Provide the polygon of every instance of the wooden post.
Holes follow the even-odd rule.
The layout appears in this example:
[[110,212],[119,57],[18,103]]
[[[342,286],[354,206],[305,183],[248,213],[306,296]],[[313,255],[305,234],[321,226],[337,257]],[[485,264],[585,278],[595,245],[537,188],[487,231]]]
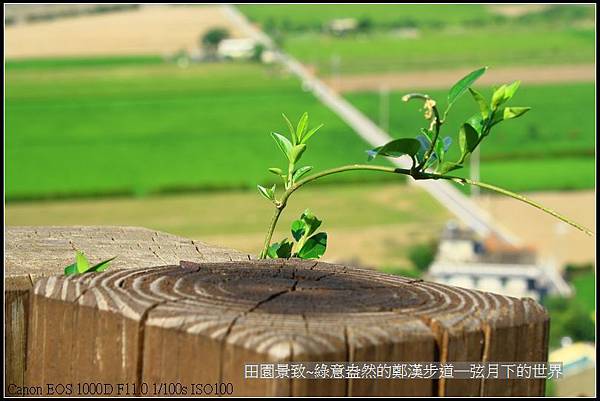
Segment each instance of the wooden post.
[[305,379],[244,379],[244,364],[299,362],[358,362],[547,361],[548,333],[548,316],[541,306],[531,299],[519,299],[321,262],[293,260],[253,261],[199,264],[190,262],[156,268],[141,268],[65,277],[51,276],[37,281],[32,295],[28,351],[27,385],[44,387],[48,383],[112,383],[131,383],[142,396],[145,382],[150,396],[160,383],[180,383],[191,396],[192,384],[231,383],[236,396],[338,395],[343,396],[423,396],[440,395],[481,396],[538,396],[544,394],[544,380],[372,379],[309,380]]
[[83,251],[92,263],[116,256],[111,269],[119,269],[149,267],[168,264],[177,264],[181,258],[201,262],[211,262],[241,260],[248,260],[250,256],[236,251],[212,246],[205,243],[139,227],[97,226],[71,227],[8,227],[5,232],[6,243],[5,262],[5,378],[5,393],[9,394],[7,385],[23,386],[26,361],[26,342],[29,302],[29,292],[36,280],[49,275],[62,274],[64,267],[74,262],[75,249]]

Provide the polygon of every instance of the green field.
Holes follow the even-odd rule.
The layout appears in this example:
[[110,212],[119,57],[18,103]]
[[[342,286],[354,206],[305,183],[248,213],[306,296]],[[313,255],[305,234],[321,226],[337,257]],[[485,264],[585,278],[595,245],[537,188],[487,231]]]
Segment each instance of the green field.
[[[431,70],[482,65],[496,66],[517,65],[524,66],[569,63],[594,63],[594,29],[575,29],[567,27],[562,29],[517,27],[509,30],[499,27],[466,30],[459,30],[452,33],[424,32],[416,39],[406,39],[392,33],[378,33],[357,37],[335,37],[313,33],[302,34],[291,36],[284,41],[284,48],[298,59],[315,67],[320,74],[329,75],[336,73],[346,74],[423,70]],[[334,56],[338,58],[337,65],[333,61]]]
[[[240,5],[242,11],[280,42],[284,49],[305,63],[312,65],[321,75],[454,68],[483,64],[491,66],[514,65],[539,65],[569,63],[593,63],[595,59],[594,8],[578,6],[556,6],[517,17],[506,17],[493,12],[488,6],[480,5],[412,5],[304,5]],[[337,18],[368,19],[371,29],[365,32],[340,36],[328,34],[324,28],[328,22]],[[416,37],[404,37],[398,28],[416,28]]]
[[270,26],[289,31],[296,31],[322,28],[325,24],[334,19],[345,18],[368,18],[377,26],[390,26],[402,24],[433,25],[437,26],[444,24],[454,25],[476,20],[480,21],[493,20],[493,14],[482,5],[438,5],[434,6],[417,4],[391,5],[372,5],[346,4],[342,7],[336,4],[322,4],[318,5],[310,4],[289,4],[287,5],[238,5],[239,9],[251,20],[259,23],[267,30]]
[[165,62],[161,56],[111,56],[109,57],[72,57],[50,58],[41,58],[11,59],[6,61],[5,68],[10,71],[16,70],[31,69],[39,70],[65,68],[98,67],[112,67],[129,65],[156,64],[161,64]]
[[596,300],[595,271],[590,272],[575,278],[573,281],[573,285],[575,289],[576,293],[576,299],[579,306],[583,308],[585,312],[592,315],[596,308]]
[[321,30],[330,20],[345,18],[368,19],[375,29],[387,29],[405,26],[412,26],[438,28],[448,26],[478,26],[490,24],[519,24],[569,22],[581,19],[594,17],[594,7],[568,6],[557,6],[533,11],[524,15],[513,18],[504,16],[485,5],[477,4],[367,4],[346,4],[342,7],[337,4],[321,4],[251,5],[245,4],[237,6],[249,19],[260,24],[265,30],[276,29],[290,32],[312,30]]
[[[531,106],[532,110],[521,118],[497,125],[481,147],[481,180],[519,191],[562,189],[580,189],[595,188],[595,86],[591,83],[530,86],[523,85],[510,104],[516,105]],[[390,130],[393,137],[415,137],[424,123],[419,103],[406,103],[400,100],[404,92],[393,92],[390,96]],[[441,134],[451,136],[454,141],[448,160],[458,159],[457,127],[471,115],[477,112],[478,108],[468,94],[455,103]],[[374,121],[379,122],[380,95],[372,92],[346,94],[347,99]],[[423,90],[445,107],[446,91],[436,90],[429,91]],[[482,88],[481,92],[489,99],[491,88]],[[457,171],[457,175],[468,175],[468,168]]]
[[[439,203],[418,187],[391,183],[309,185],[294,194],[283,214],[274,237],[275,242],[290,234],[290,225],[307,207],[323,220],[322,228],[329,234],[326,260],[342,260],[368,266],[410,266],[406,251],[412,246],[437,237],[449,214]],[[6,225],[124,225],[141,226],[229,247],[257,255],[273,212],[272,205],[255,191],[229,191],[208,193],[173,194],[132,198],[80,199],[7,203],[6,210]]]
[[222,64],[194,66],[184,69],[168,64],[121,65],[117,64],[99,67],[11,68],[6,71],[6,196],[8,200],[112,194],[140,194],[197,189],[251,188],[260,182],[271,182],[276,178],[267,172],[268,167],[284,165],[283,157],[269,135],[272,130],[287,132],[281,112],[296,120],[304,110],[309,112],[313,124],[326,123],[310,145],[302,161],[319,169],[362,160],[367,145],[337,117],[301,88],[298,80],[272,69],[252,64]]

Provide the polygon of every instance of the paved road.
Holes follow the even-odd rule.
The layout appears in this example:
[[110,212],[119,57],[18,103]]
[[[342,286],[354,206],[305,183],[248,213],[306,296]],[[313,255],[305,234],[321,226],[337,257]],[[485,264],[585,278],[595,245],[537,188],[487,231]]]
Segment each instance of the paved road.
[[[305,89],[310,90],[320,101],[331,109],[361,136],[368,143],[375,147],[390,141],[391,137],[357,109],[318,78],[313,75],[299,62],[292,57],[278,50],[276,58],[301,80]],[[492,221],[488,214],[448,182],[428,180],[424,181],[409,181],[413,184],[423,188],[465,224],[483,236],[494,234],[511,244],[518,244],[520,241],[516,236]],[[241,30],[246,32],[246,34],[270,48],[274,48],[272,41],[266,34],[256,28],[233,5],[224,5],[226,12]],[[410,168],[410,160],[402,158],[390,159],[396,166],[403,168]]]

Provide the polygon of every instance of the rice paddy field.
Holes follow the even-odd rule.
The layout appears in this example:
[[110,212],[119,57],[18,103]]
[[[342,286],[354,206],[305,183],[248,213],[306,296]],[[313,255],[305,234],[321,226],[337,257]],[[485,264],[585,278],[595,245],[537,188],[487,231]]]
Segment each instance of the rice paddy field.
[[[412,5],[358,5],[346,6],[342,9],[334,5],[245,5],[240,8],[264,29],[278,39],[285,50],[312,67],[321,75],[348,74],[452,68],[482,64],[493,66],[516,65],[535,65],[594,62],[595,18],[593,7],[572,5],[552,6],[520,6],[511,11],[509,6],[471,5]],[[328,33],[328,26],[334,19],[353,18],[362,26],[358,33],[335,35]]]
[[102,59],[101,66],[75,61],[71,64],[62,61],[50,67],[47,60],[37,67],[31,62],[23,66],[9,66],[6,73],[6,196],[8,200],[105,195],[141,195],[150,193],[201,190],[255,188],[256,184],[274,182],[276,177],[267,172],[267,167],[284,166],[284,159],[270,136],[271,131],[288,132],[281,112],[296,120],[307,110],[313,125],[326,124],[310,144],[303,161],[320,169],[363,160],[368,146],[335,115],[302,90],[299,81],[275,69],[244,63],[194,65],[184,70],[171,63],[123,65],[119,58],[114,65]]
[[[303,91],[297,80],[276,69],[250,64],[194,65],[184,69],[171,64],[147,62],[129,64],[119,58],[113,60],[99,59],[95,63],[77,60],[33,63],[8,65],[6,92],[6,194],[8,200],[101,195],[142,194],[173,191],[252,188],[259,182],[270,183],[274,178],[265,169],[282,165],[284,161],[269,135],[271,131],[286,131],[282,111],[295,119],[308,110],[313,124],[325,124],[306,153],[305,162],[318,168],[365,161],[363,152],[369,147],[336,116]],[[512,103],[532,106],[533,110],[522,118],[499,125],[482,147],[482,178],[516,190],[571,189],[591,188],[594,184],[594,84],[561,84],[522,87]],[[392,136],[414,136],[423,121],[417,105],[401,103],[401,91],[390,96],[390,129]],[[370,92],[346,94],[347,99],[375,121],[379,118],[379,94]],[[471,100],[465,95],[454,108],[446,126],[451,129],[476,110]],[[428,92],[436,98],[443,99],[446,91],[436,90]],[[483,93],[489,95],[491,89],[483,87]],[[446,134],[456,137],[455,131]]]

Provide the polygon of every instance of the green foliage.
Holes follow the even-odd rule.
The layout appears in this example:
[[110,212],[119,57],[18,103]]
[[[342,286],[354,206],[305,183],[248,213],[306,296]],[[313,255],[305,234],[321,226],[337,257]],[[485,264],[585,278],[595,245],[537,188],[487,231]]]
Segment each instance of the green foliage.
[[547,309],[550,315],[551,320],[550,331],[550,347],[555,348],[560,346],[560,342],[563,337],[569,337],[574,341],[589,341],[593,342],[595,339],[595,324],[592,318],[592,314],[587,311],[579,303],[577,295],[574,299],[551,297],[544,300],[544,305]]
[[[421,128],[421,133],[414,138],[402,138],[394,140],[382,146],[368,151],[370,160],[378,156],[398,157],[404,155],[409,155],[413,160],[413,177],[419,178],[418,173],[422,173],[430,167],[436,166],[435,172],[442,175],[454,170],[460,169],[467,158],[477,147],[485,137],[489,135],[492,127],[503,121],[516,118],[526,113],[531,108],[527,107],[506,107],[499,109],[501,105],[509,101],[514,96],[520,84],[519,80],[510,85],[503,85],[495,90],[490,103],[478,92],[470,87],[486,72],[487,67],[483,67],[469,73],[452,86],[447,96],[447,106],[443,116],[440,116],[437,107],[437,102],[428,95],[416,93],[405,95],[402,100],[407,101],[415,99],[424,101],[425,119],[429,121],[429,128]],[[459,136],[460,158],[456,161],[446,161],[445,157],[451,145],[452,141],[450,137],[445,137],[441,140],[439,133],[448,113],[454,104],[468,89],[479,107],[479,113],[468,118],[460,127]]]
[[268,200],[273,201],[275,196],[275,190],[276,186],[275,184],[270,188],[266,188],[259,185],[257,185],[257,187],[260,193]]
[[398,156],[404,155],[415,156],[418,152],[421,147],[421,143],[417,139],[409,138],[401,138],[390,142],[383,146],[377,147],[367,152],[369,156],[369,160],[371,160],[377,156],[400,157]]
[[474,82],[486,72],[487,67],[483,67],[468,74],[456,83],[450,90],[448,94],[447,100],[448,104],[447,106],[446,113],[452,106],[456,100],[469,89]]
[[431,242],[412,246],[409,250],[408,255],[409,260],[411,261],[416,271],[422,273],[426,272],[429,267],[433,261],[435,256],[436,248],[437,247],[435,242]]
[[[414,99],[423,100],[424,117],[429,123],[427,128],[421,128],[419,134],[414,138],[401,138],[393,140],[384,145],[367,151],[370,160],[380,156],[392,157],[409,156],[412,161],[411,169],[401,168],[375,167],[360,165],[343,166],[316,174],[298,183],[293,179],[306,171],[296,171],[295,166],[306,149],[305,142],[320,126],[308,132],[308,114],[304,113],[295,129],[289,119],[284,115],[290,133],[291,141],[276,132],[272,134],[277,145],[289,162],[287,174],[278,168],[270,168],[269,171],[282,177],[284,183],[285,191],[279,200],[274,197],[274,187],[271,191],[259,186],[261,193],[275,205],[276,209],[272,222],[268,230],[263,250],[259,257],[286,257],[319,258],[326,250],[327,235],[323,233],[312,235],[322,222],[306,211],[301,218],[292,224],[292,235],[296,242],[292,247],[287,239],[270,246],[270,241],[279,217],[292,193],[304,184],[325,176],[352,170],[372,170],[409,175],[415,179],[446,179],[462,184],[476,185],[518,199],[550,214],[593,236],[591,231],[550,210],[523,196],[496,186],[444,174],[462,167],[465,160],[490,133],[493,126],[505,120],[517,118],[529,111],[528,107],[499,107],[512,99],[520,84],[519,80],[509,85],[503,85],[494,91],[489,105],[483,95],[474,90],[470,91],[479,108],[479,113],[472,116],[462,123],[459,134],[460,157],[458,161],[446,161],[445,157],[452,143],[451,136],[440,137],[441,128],[451,107],[471,86],[486,71],[487,67],[483,67],[462,77],[450,90],[447,96],[448,105],[442,118],[438,110],[436,101],[426,94],[416,93],[406,94],[402,99],[407,102]],[[422,249],[417,249],[413,255],[418,269],[425,269],[432,260],[432,252],[424,253]],[[426,170],[435,165],[435,173]]]
[[325,252],[327,245],[327,233],[324,232],[314,233],[320,226],[322,222],[307,209],[301,216],[300,219],[296,220],[292,223],[291,229],[292,237],[295,242],[290,242],[287,238],[277,243],[272,244],[267,251],[270,258],[290,258],[295,257],[303,259],[319,259]]
[[254,46],[252,55],[251,59],[256,62],[260,62],[262,58],[263,53],[265,52],[266,48],[263,44],[259,43]]
[[224,28],[213,28],[208,31],[202,36],[201,41],[202,45],[211,48],[216,48],[221,41],[229,37],[229,31]]
[[335,18],[355,18],[360,22],[367,19],[374,29],[387,30],[404,27],[416,27],[424,30],[429,29],[438,31],[442,28],[459,26],[465,28],[477,26],[482,27],[510,24],[513,29],[520,26],[530,26],[534,23],[538,25],[551,22],[553,27],[560,23],[568,23],[572,25],[575,21],[594,18],[594,7],[583,7],[579,5],[555,5],[542,10],[529,12],[517,17],[507,18],[500,15],[491,8],[481,4],[437,4],[433,7],[427,4],[344,4],[342,13],[338,4],[312,4],[258,5],[244,4],[238,6],[251,20],[260,24],[267,32],[280,29],[290,33],[304,34],[308,31],[320,31],[323,25]]
[[564,273],[565,280],[570,281],[584,277],[587,278],[588,274],[593,274],[594,270],[594,265],[590,263],[586,263],[584,264],[568,264],[565,266]]
[[89,261],[81,251],[76,251],[76,262],[64,268],[64,275],[74,275],[95,272],[101,272],[106,270],[109,266],[110,262],[117,257],[110,258],[95,265],[90,267]]
[[[324,125],[322,124],[309,130],[308,120],[309,121],[308,113],[305,112],[299,120],[296,129],[287,116],[283,113],[283,117],[288,127],[290,139],[276,132],[272,132],[271,135],[279,149],[288,163],[287,172],[281,168],[273,167],[269,168],[268,171],[280,177],[286,190],[293,185],[313,168],[312,166],[305,166],[296,168],[296,165],[300,160],[307,148],[307,141]],[[278,202],[275,198],[275,184],[269,189],[258,185],[259,192],[267,199],[274,203]]]
[[[595,160],[594,87],[594,83],[565,83],[532,86],[516,94],[512,101],[532,106],[536,111],[523,117],[511,120],[506,124],[497,124],[480,149],[480,172],[482,179],[518,191],[590,189],[595,187]],[[395,138],[407,132],[417,132],[422,124],[422,117],[417,112],[419,105],[409,104],[390,115],[390,131]],[[379,96],[376,92],[358,92],[346,95],[347,99],[374,121],[378,120]],[[461,127],[464,122],[463,116],[470,115],[475,103],[475,111],[479,104],[468,96],[463,96],[453,107],[443,127]],[[452,146],[446,156],[446,160],[457,160],[462,154],[459,146]],[[390,104],[400,104],[403,92],[391,92]],[[429,92],[432,98],[444,98],[447,92],[437,89]],[[463,169],[457,171],[457,175],[469,177],[469,163],[465,163]],[[448,131],[460,146],[459,129]],[[488,99],[492,92],[488,87],[479,92]],[[469,188],[461,185],[460,189],[468,192]],[[481,110],[475,115],[481,120]],[[484,102],[489,108],[489,100]]]

